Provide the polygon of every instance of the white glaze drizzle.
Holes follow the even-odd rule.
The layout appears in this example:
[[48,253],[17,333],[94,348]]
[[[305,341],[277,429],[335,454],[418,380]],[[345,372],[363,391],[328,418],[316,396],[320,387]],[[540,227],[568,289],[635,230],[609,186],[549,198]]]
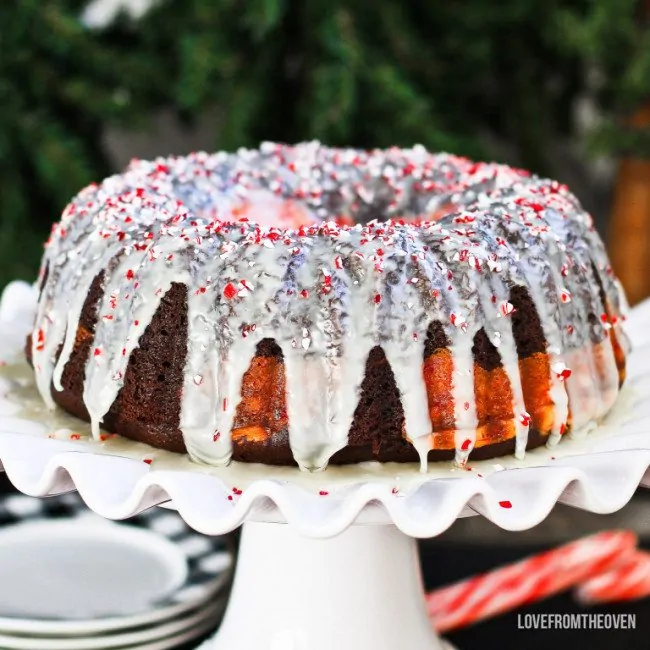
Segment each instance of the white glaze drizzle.
[[[242,379],[262,338],[274,338],[283,351],[286,373],[289,438],[294,458],[303,469],[320,469],[346,444],[369,351],[380,345],[394,373],[404,409],[405,435],[419,452],[423,470],[432,439],[427,396],[421,369],[428,324],[439,319],[451,343],[457,463],[465,463],[475,443],[476,417],[472,341],[481,327],[501,344],[497,347],[512,388],[517,457],[524,456],[529,426],[519,417],[524,405],[516,348],[509,318],[499,311],[514,284],[525,286],[538,311],[552,367],[586,354],[586,365],[566,380],[551,372],[551,398],[556,408],[551,440],[558,440],[570,401],[575,425],[602,417],[618,390],[618,373],[607,331],[600,322],[591,327],[585,320],[599,303],[593,279],[575,260],[594,263],[614,317],[620,317],[623,303],[602,245],[588,216],[564,187],[497,164],[475,164],[447,154],[430,154],[423,149],[378,151],[334,150],[312,143],[289,147],[265,143],[260,149],[135,162],[125,173],[81,191],[55,227],[41,267],[46,273],[31,345],[39,391],[51,408],[50,386],[60,390],[63,371],[72,351],[80,314],[91,283],[102,270],[105,277],[83,393],[95,433],[121,389],[129,358],[173,283],[188,285],[188,344],[180,423],[191,458],[210,464],[227,464],[231,455],[230,431],[241,394]],[[371,223],[349,227],[317,222],[340,215],[364,222],[369,216],[398,217],[419,216],[450,201],[461,211],[435,224]],[[599,378],[593,357],[594,344],[601,344],[606,374]],[[627,344],[618,324],[613,327],[625,350]],[[295,219],[315,225],[296,228]],[[485,291],[491,286],[496,305]]]

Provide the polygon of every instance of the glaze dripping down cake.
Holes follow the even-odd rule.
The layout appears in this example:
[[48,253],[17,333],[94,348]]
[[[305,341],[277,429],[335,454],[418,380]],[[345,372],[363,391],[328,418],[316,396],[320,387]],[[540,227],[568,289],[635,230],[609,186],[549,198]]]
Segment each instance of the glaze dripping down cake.
[[504,165],[476,163],[454,155],[429,153],[422,147],[366,151],[328,148],[312,141],[294,146],[264,143],[260,149],[133,162],[125,172],[83,189],[64,211],[47,244],[41,270],[38,314],[26,349],[44,400],[90,422],[95,436],[103,429],[214,465],[236,461],[297,465],[310,470],[369,460],[411,462],[452,459],[459,463],[507,454],[521,458],[528,448],[557,443],[565,432],[595,423],[611,409],[624,378],[627,341],[621,327],[625,302],[591,218],[565,186]]

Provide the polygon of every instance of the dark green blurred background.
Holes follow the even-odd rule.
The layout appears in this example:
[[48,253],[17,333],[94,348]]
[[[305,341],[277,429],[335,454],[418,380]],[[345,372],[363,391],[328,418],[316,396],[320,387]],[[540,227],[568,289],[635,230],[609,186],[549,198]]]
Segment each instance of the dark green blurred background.
[[82,186],[119,169],[130,157],[252,145],[261,140],[295,141],[316,138],[328,143],[364,147],[421,143],[429,148],[510,162],[569,183],[603,227],[619,159],[650,156],[650,132],[641,119],[632,127],[628,120],[650,100],[650,3],[631,0],[96,0],[3,0],[0,4],[0,287],[13,278],[34,278],[44,238],[66,203]]

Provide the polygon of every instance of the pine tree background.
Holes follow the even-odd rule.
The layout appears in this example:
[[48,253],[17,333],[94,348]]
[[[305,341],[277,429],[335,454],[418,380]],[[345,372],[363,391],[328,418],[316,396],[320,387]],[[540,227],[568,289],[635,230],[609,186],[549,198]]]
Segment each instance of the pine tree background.
[[[650,129],[629,124],[628,116],[650,99],[650,33],[637,0],[338,0],[153,0],[144,15],[136,18],[128,0],[94,0],[95,5],[113,6],[115,16],[101,25],[89,25],[87,0],[23,0],[0,4],[0,287],[13,278],[33,279],[49,227],[79,188],[114,171],[105,146],[109,129],[146,130],[161,109],[171,110],[183,124],[191,124],[209,112],[216,117],[216,141],[205,141],[204,149],[250,147],[262,140],[295,141],[316,138],[330,144],[366,147],[421,143],[433,150],[445,150],[480,158],[505,158],[495,142],[508,143],[506,159],[552,177],[562,176],[547,143],[557,139],[583,137],[577,131],[574,109],[579,98],[589,97],[601,119],[587,135],[588,150],[597,155],[650,157]],[[161,140],[159,154],[167,151]]]

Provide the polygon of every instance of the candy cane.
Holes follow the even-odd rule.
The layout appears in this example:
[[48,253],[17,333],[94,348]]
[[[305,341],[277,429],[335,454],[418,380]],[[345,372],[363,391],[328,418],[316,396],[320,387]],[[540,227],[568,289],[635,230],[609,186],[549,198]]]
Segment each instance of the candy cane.
[[636,536],[630,531],[606,531],[562,546],[507,566],[434,591],[427,596],[427,607],[436,629],[441,632],[469,625],[512,609],[550,596],[580,583],[613,567],[621,557],[634,551],[636,544]]
[[575,595],[578,601],[584,604],[594,605],[593,604],[637,599],[650,596],[650,552],[636,551],[630,554],[626,554],[622,560],[610,569],[585,581],[575,589]]

